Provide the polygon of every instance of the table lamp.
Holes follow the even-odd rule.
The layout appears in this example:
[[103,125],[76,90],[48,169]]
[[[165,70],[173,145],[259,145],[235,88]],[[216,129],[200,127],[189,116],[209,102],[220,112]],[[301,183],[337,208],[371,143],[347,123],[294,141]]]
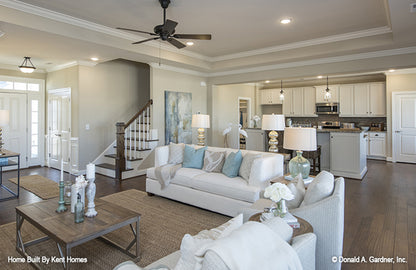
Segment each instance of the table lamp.
[[262,130],[270,130],[269,135],[269,147],[268,151],[271,152],[278,152],[278,148],[277,147],[278,143],[277,139],[278,135],[277,131],[281,131],[285,129],[285,120],[284,115],[280,115],[272,114],[270,115],[263,115],[262,118]]
[[295,150],[297,154],[296,157],[292,158],[289,163],[289,167],[290,175],[294,178],[300,173],[302,174],[302,178],[306,180],[309,176],[310,170],[310,163],[307,159],[302,156],[302,151],[314,151],[317,149],[316,136],[316,128],[286,128],[284,134],[284,143],[283,148],[291,150]]
[[7,126],[9,123],[9,111],[7,110],[0,110],[0,155],[3,155],[4,153],[2,147],[2,146],[4,143],[2,141],[2,128]]
[[203,146],[205,145],[205,128],[210,128],[210,120],[209,115],[201,114],[200,113],[192,115],[192,127],[198,128],[198,145]]

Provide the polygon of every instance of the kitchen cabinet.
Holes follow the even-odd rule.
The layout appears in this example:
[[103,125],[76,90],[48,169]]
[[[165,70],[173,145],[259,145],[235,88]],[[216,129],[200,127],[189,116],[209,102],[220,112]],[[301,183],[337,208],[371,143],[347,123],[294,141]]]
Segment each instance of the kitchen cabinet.
[[368,132],[369,136],[368,155],[371,159],[371,157],[385,158],[386,156],[386,139],[385,137],[386,133],[382,132]]
[[330,132],[330,172],[335,175],[340,176],[358,179],[362,179],[367,171],[367,165],[365,149],[366,145],[365,146],[364,132],[349,133],[339,132]]
[[326,85],[323,85],[319,86],[315,86],[316,91],[316,95],[315,99],[316,103],[338,103],[339,101],[339,85],[329,85],[329,87],[331,94],[331,98],[327,100],[325,99],[326,87],[327,89]]
[[381,117],[386,116],[386,102],[385,83],[381,82],[376,82],[374,83],[365,83],[346,85],[340,85],[339,89],[340,117]]
[[267,105],[282,104],[282,102],[280,99],[280,89],[266,89],[260,91],[260,97],[261,105]]
[[305,87],[303,88],[289,88],[284,90],[285,97],[283,101],[283,114],[286,116],[317,116],[315,113],[315,91],[314,87]]

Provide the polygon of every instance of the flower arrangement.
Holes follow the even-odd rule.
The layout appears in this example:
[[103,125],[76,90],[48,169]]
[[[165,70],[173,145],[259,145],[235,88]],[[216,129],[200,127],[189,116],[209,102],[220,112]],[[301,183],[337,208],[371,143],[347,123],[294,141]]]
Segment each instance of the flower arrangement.
[[258,121],[260,121],[260,117],[258,115],[254,115],[253,118],[254,124],[254,128],[256,128],[258,124]]
[[284,217],[287,212],[287,209],[285,204],[285,200],[290,200],[294,199],[294,196],[290,190],[285,184],[281,183],[278,182],[271,185],[266,188],[264,193],[264,197],[269,199],[273,201],[276,205],[276,207],[273,207],[273,212],[275,216],[277,216]]

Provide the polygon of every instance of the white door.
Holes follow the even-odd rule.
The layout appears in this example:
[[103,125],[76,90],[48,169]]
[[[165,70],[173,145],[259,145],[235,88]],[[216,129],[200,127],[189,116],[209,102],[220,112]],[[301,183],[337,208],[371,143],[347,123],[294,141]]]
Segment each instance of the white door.
[[60,169],[61,165],[61,158],[64,162],[64,170],[69,172],[71,167],[70,163],[71,149],[70,141],[71,137],[71,112],[70,89],[60,89],[56,90],[48,91],[48,139],[49,151],[48,155],[49,159],[49,166],[53,168]]
[[3,148],[9,150],[13,152],[20,153],[20,167],[24,168],[28,166],[27,137],[27,106],[26,102],[27,98],[26,94],[10,93],[0,93],[0,109],[9,110],[10,118],[9,125],[3,128],[3,132],[2,139],[4,143]]
[[416,163],[416,92],[412,92],[404,93],[406,92],[394,93],[393,91],[393,103],[392,114],[393,128],[392,132],[393,140],[393,161]]

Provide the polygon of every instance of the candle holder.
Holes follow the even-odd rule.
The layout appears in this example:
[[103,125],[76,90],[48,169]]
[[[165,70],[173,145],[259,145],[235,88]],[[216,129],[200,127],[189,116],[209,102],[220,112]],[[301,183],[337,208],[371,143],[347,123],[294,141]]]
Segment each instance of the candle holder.
[[56,212],[61,213],[66,211],[67,209],[67,207],[65,207],[64,192],[64,181],[62,180],[60,180],[59,185],[59,205],[56,211]]
[[95,205],[94,200],[96,192],[96,184],[94,183],[95,179],[96,178],[90,178],[92,179],[87,179],[88,183],[86,194],[88,201],[87,209],[88,207],[88,209],[86,213],[85,214],[86,217],[93,217],[97,215],[97,211],[95,209]]

